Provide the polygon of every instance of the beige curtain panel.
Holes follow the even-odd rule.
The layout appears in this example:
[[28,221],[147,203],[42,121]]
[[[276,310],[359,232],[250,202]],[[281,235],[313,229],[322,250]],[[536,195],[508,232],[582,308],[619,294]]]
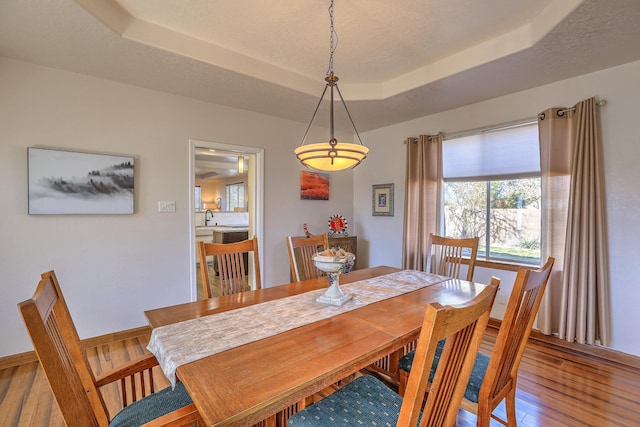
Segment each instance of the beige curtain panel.
[[574,108],[551,108],[539,115],[542,186],[542,228],[543,238],[542,259],[551,256],[556,257],[556,264],[539,314],[538,325],[542,332],[549,334],[557,332],[560,338],[572,342],[609,345],[610,337],[610,315],[607,243],[605,224],[605,212],[600,134],[597,105],[594,97],[576,104]]
[[440,227],[440,215],[438,211],[442,192],[442,133],[435,135],[421,135],[417,138],[409,138],[406,142],[406,172],[403,253],[403,268],[424,271],[427,264],[427,246],[430,233],[438,234]]
[[552,108],[541,113],[538,120],[539,128],[541,180],[541,196],[543,203],[541,207],[541,239],[542,243],[541,254],[541,259],[547,259],[551,256],[556,260],[539,310],[537,325],[541,332],[548,335],[558,332],[559,319],[561,307],[563,261],[564,253],[571,171],[571,150],[573,138],[572,127],[567,114],[559,112],[567,110],[566,108]]

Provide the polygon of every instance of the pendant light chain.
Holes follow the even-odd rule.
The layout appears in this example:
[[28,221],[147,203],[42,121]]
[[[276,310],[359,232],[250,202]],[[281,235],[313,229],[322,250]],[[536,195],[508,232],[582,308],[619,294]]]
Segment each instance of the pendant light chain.
[[[330,54],[328,70],[325,78],[326,84],[305,133],[300,146],[293,151],[302,164],[312,169],[323,171],[337,171],[354,168],[362,162],[367,156],[369,149],[365,147],[356,128],[337,83],[339,79],[334,73],[334,55],[339,39],[334,27],[334,0],[331,0],[328,11],[330,20]],[[330,136],[329,141],[305,145],[308,135],[317,113],[327,91],[330,95],[329,106],[329,126]],[[338,142],[334,135],[334,89],[338,94],[340,101],[351,123],[354,132],[360,144],[344,142]]]
[[334,27],[334,2],[335,1],[331,0],[331,2],[328,10],[330,19],[330,52],[329,65],[326,76],[334,76],[334,64],[333,59],[335,50],[337,46],[337,34]]

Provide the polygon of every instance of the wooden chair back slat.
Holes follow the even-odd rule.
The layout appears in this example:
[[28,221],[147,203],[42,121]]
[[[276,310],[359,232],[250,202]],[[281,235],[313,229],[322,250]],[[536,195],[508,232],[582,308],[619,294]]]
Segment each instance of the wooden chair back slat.
[[[459,306],[442,306],[436,303],[430,304],[427,308],[405,394],[403,400],[397,425],[399,427],[416,426],[424,402],[420,427],[451,426],[455,425],[457,415],[472,368],[488,322],[500,280],[493,278],[490,284],[474,300]],[[446,338],[442,353],[431,384],[429,379],[432,363],[438,342]]]
[[465,238],[460,239],[438,236],[430,233],[427,252],[427,264],[426,271],[445,276],[460,279],[461,267],[465,262],[467,252],[468,254],[468,267],[465,279],[469,281],[473,281],[473,276],[479,241],[479,237]]
[[50,271],[43,275],[32,298],[21,303],[18,306],[30,335],[36,352],[60,410],[67,425],[108,426],[109,416],[103,399],[95,384],[95,380],[89,364],[87,360],[54,272]]
[[198,242],[198,249],[199,255],[204,297],[207,298],[212,298],[211,285],[207,261],[207,257],[211,257],[215,258],[218,270],[221,289],[221,295],[228,295],[251,290],[248,278],[248,272],[245,268],[245,260],[247,260],[250,253],[252,253],[256,289],[261,289],[260,267],[257,236],[240,242],[229,243],[223,244]]
[[230,254],[220,254],[216,256],[217,260],[217,263],[220,273],[221,295],[227,295],[243,292],[249,289],[248,282],[244,266],[244,258],[243,254],[232,253]]
[[289,256],[292,278],[296,282],[309,279],[321,277],[326,274],[316,268],[312,258],[315,253],[325,250],[329,248],[328,237],[326,233],[319,235],[315,235],[308,237],[303,237],[287,236],[286,240]]

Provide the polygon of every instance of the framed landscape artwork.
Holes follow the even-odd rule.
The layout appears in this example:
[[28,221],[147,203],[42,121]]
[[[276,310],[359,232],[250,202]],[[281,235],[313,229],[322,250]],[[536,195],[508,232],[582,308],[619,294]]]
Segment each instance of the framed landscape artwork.
[[28,214],[134,214],[134,157],[129,157],[29,147],[28,152]]
[[300,174],[300,200],[329,200],[329,191],[330,187],[329,174],[325,173],[302,171]]
[[389,184],[372,185],[372,212],[373,216],[394,216],[394,183]]

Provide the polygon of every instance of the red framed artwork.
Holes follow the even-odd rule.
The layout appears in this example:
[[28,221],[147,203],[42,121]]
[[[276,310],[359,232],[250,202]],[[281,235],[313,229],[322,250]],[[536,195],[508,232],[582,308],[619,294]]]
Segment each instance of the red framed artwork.
[[329,174],[316,172],[302,171],[300,174],[300,200],[329,200],[329,188],[330,190]]

